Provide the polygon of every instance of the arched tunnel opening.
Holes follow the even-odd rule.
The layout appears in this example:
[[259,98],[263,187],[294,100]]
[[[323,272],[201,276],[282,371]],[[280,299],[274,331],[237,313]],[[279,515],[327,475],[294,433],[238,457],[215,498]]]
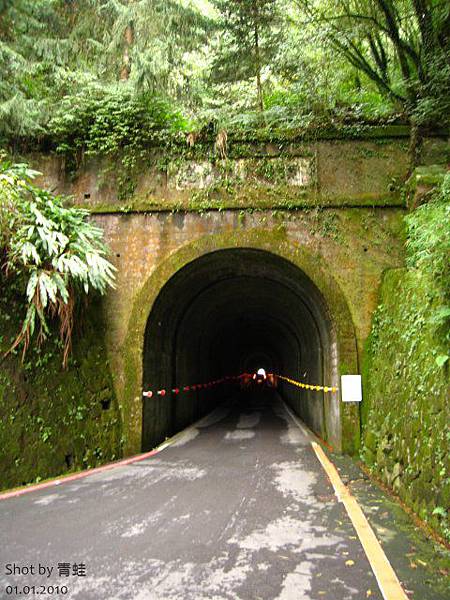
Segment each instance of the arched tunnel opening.
[[[254,371],[259,368],[316,385],[335,385],[337,379],[335,334],[331,317],[323,297],[314,283],[302,270],[287,260],[267,251],[245,248],[213,251],[187,264],[169,279],[154,302],[146,327],[143,358],[143,389],[167,389],[214,380],[225,376]],[[148,450],[167,437],[181,430],[233,395],[229,385],[216,388],[145,398],[143,408],[142,450]],[[315,432],[324,439],[338,439],[340,435],[339,418],[339,404],[335,396],[312,390],[303,390],[281,381],[277,391],[299,417]]]

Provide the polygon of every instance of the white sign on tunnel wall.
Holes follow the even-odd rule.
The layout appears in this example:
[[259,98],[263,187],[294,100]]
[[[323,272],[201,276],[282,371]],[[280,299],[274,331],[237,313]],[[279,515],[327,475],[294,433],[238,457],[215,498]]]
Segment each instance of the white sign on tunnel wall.
[[361,402],[362,398],[362,392],[361,375],[341,375],[341,396],[343,402]]

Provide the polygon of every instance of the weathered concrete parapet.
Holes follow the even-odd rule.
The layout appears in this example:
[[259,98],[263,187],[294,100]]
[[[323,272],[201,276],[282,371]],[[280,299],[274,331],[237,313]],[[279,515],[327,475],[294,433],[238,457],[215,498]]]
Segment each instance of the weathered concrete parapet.
[[[181,146],[172,148],[170,152],[157,148],[149,149],[145,158],[139,158],[133,167],[126,166],[120,157],[85,157],[70,178],[65,176],[63,162],[55,157],[35,157],[32,164],[45,173],[44,182],[48,187],[73,196],[75,203],[98,213],[116,212],[226,209],[265,208],[297,208],[321,206],[403,206],[405,200],[399,192],[408,172],[408,129],[367,128],[363,136],[351,138],[324,136],[315,139],[299,138],[290,140],[268,141],[230,140],[227,158],[215,157],[212,145],[202,144],[190,148]],[[446,137],[430,137],[423,140],[423,164],[442,162],[449,149]]]
[[188,160],[174,165],[169,163],[168,174],[168,188],[180,191],[190,189],[204,190],[215,185],[223,185],[225,181],[242,185],[252,183],[256,186],[266,186],[270,188],[281,184],[294,188],[309,188],[315,184],[316,179],[315,174],[314,157],[278,157],[271,158],[269,163],[262,158],[257,159],[243,158],[226,161],[222,160],[217,162]]

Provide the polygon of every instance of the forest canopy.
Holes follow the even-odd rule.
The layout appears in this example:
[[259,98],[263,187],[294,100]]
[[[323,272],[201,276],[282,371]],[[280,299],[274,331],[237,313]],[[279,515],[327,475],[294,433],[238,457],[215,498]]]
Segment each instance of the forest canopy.
[[[90,140],[107,108],[115,106],[121,118],[142,125],[150,120],[156,137],[199,128],[209,122],[228,129],[307,129],[330,123],[401,121],[417,127],[447,125],[450,112],[450,2],[439,0],[82,0],[0,0],[0,140],[4,143],[71,144],[70,136]],[[112,126],[105,116],[104,127]]]

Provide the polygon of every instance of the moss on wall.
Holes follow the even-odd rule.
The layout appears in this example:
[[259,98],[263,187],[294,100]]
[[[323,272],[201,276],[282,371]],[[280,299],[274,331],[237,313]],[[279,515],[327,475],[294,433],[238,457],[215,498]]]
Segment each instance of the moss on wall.
[[[44,173],[38,184],[73,197],[73,202],[96,212],[118,212],[195,211],[254,208],[299,208],[319,206],[337,207],[344,206],[403,206],[406,199],[400,194],[401,184],[407,176],[409,167],[406,139],[389,128],[383,128],[384,136],[372,135],[358,135],[364,131],[349,131],[347,136],[300,138],[261,141],[229,138],[227,159],[219,159],[213,149],[213,140],[204,140],[193,147],[180,143],[164,149],[153,147],[134,157],[131,168],[124,168],[122,155],[106,155],[86,156],[71,177],[64,173],[64,161],[59,157],[36,153],[22,158]],[[434,148],[429,157],[444,165],[448,146],[446,138],[427,138],[427,142]]]
[[419,271],[399,269],[386,272],[381,289],[381,302],[375,314],[372,332],[366,347],[363,372],[364,398],[362,409],[363,431],[363,458],[376,475],[380,476],[421,518],[427,521],[442,535],[450,540],[450,529],[448,510],[450,503],[450,407],[448,403],[448,364],[441,365],[437,358],[445,351],[442,333],[437,328],[432,316],[439,300],[426,276]]
[[192,192],[181,199],[150,197],[133,199],[124,204],[105,203],[92,205],[86,202],[78,202],[72,204],[89,210],[94,214],[121,214],[153,212],[193,212],[202,213],[215,210],[291,210],[317,208],[325,208],[360,207],[364,208],[403,207],[404,201],[399,195],[394,193],[383,195],[367,193],[349,197],[325,198],[304,190],[293,190],[284,186],[275,186],[265,189],[259,187],[243,186],[232,193],[219,188],[202,190]]
[[405,187],[405,193],[407,201],[407,205],[412,208],[415,208],[424,202],[429,195],[436,187],[441,185],[448,170],[446,163],[437,165],[421,166],[415,169],[407,181]]
[[[67,472],[91,467],[120,457],[122,453],[121,424],[119,409],[113,390],[111,376],[102,341],[102,325],[98,303],[93,303],[89,308],[84,310],[82,334],[74,339],[74,351],[67,370],[61,368],[61,352],[57,341],[51,339],[39,350],[31,350],[22,365],[20,354],[16,354],[3,361],[0,367],[0,489],[26,484]],[[3,291],[0,300],[0,349],[1,355],[8,349],[18,330],[23,307],[13,293]]]

